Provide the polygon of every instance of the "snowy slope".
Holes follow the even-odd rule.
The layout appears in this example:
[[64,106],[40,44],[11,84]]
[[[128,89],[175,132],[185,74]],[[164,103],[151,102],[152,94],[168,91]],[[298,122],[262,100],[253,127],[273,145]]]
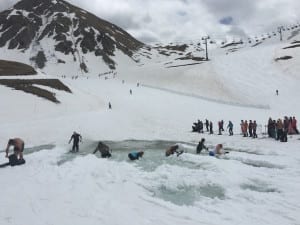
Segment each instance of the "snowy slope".
[[[55,104],[32,95],[0,86],[0,125],[0,147],[4,149],[10,137],[22,137],[25,141],[25,153],[31,148],[41,151],[24,155],[27,163],[21,167],[0,169],[2,198],[0,204],[0,224],[86,224],[90,225],[99,224],[196,224],[241,224],[250,225],[255,224],[294,225],[300,223],[299,210],[300,187],[299,182],[300,169],[299,136],[289,136],[289,142],[281,143],[264,137],[265,125],[269,117],[276,119],[286,115],[300,118],[299,89],[299,48],[282,49],[300,38],[298,34],[293,39],[279,43],[274,40],[263,43],[255,47],[245,46],[237,51],[227,54],[227,50],[218,48],[211,51],[211,61],[193,65],[167,68],[167,65],[193,64],[194,60],[177,61],[175,54],[168,57],[151,50],[153,58],[140,58],[139,64],[126,60],[127,56],[117,52],[118,70],[100,77],[90,74],[74,79],[61,77],[61,67],[51,67],[51,74],[40,73],[39,77],[58,78],[72,90],[72,94],[58,91],[57,96],[62,104]],[[129,139],[147,141],[178,143],[187,153],[177,157],[164,158],[164,147],[159,146],[153,151],[144,146],[145,156],[138,162],[128,162],[127,151],[138,150],[142,145],[129,146],[125,151],[114,149],[112,159],[100,159],[90,154],[99,140],[120,141]],[[234,137],[191,133],[191,125],[196,119],[206,119],[213,120],[215,127],[218,120],[232,120],[234,124]],[[211,148],[221,142],[230,153],[220,159],[204,155],[195,155],[195,146],[202,137],[206,138],[207,145]],[[241,119],[255,119],[258,123],[258,140],[240,137],[239,123]],[[82,134],[83,141],[79,155],[70,157],[68,140],[74,129]],[[288,54],[292,59],[284,61],[273,60]],[[48,150],[42,145],[53,144],[55,148]],[[1,150],[1,162],[5,162],[4,154]],[[108,102],[112,102],[112,110],[108,110]],[[277,88],[280,96],[274,95]],[[69,71],[76,72],[71,66]]]
[[[299,56],[299,48],[283,50],[283,48],[290,45],[292,40],[279,43],[277,39],[269,39],[254,48],[253,45],[245,44],[236,52],[228,53],[228,49],[216,48],[210,50],[212,60],[208,62],[196,62],[192,60],[182,61],[171,56],[162,58],[160,57],[158,61],[146,59],[145,64],[138,67],[130,67],[129,73],[127,68],[122,68],[123,73],[119,72],[123,79],[134,81],[138,81],[143,84],[151,87],[160,88],[179,93],[236,105],[251,106],[261,108],[269,108],[275,106],[276,102],[270,101],[274,95],[276,88],[281,92],[286,99],[291,91],[297,95],[299,92],[299,77],[297,77],[298,65],[297,60]],[[285,61],[274,61],[285,54],[289,55],[289,52],[294,55],[293,59]],[[292,99],[288,102],[293,106],[296,102]],[[295,35],[294,40],[300,39],[299,35]],[[171,61],[173,66],[180,66],[178,67],[169,67]]]

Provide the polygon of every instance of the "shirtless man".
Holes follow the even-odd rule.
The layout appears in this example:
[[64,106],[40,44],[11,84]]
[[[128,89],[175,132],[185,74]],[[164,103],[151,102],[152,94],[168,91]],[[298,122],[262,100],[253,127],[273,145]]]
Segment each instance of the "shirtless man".
[[19,159],[23,159],[24,143],[24,141],[22,139],[18,138],[12,138],[14,139],[9,139],[6,150],[6,156],[8,159],[8,155],[10,146],[13,146],[14,148],[14,153],[18,158]]

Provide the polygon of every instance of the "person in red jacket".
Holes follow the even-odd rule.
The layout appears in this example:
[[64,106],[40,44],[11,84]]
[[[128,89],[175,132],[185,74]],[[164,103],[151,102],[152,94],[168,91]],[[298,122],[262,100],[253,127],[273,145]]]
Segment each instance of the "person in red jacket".
[[296,116],[293,116],[292,121],[292,127],[296,133],[297,134],[299,134],[299,132],[297,128],[297,121],[295,117]]

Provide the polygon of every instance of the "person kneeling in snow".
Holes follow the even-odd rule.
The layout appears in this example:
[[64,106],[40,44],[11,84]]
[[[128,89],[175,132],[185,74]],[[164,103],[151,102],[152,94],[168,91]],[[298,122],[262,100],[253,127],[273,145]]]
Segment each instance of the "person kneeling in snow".
[[132,152],[128,154],[129,159],[132,160],[137,160],[141,157],[143,157],[144,152],[142,151],[138,152]]
[[215,156],[230,153],[228,152],[224,152],[223,149],[223,145],[221,144],[217,144],[214,150],[213,151],[209,151],[209,155],[211,156]]
[[94,151],[93,154],[95,154],[98,150],[101,154],[102,159],[103,158],[107,158],[111,157],[111,152],[108,146],[101,142],[99,142],[97,147]]

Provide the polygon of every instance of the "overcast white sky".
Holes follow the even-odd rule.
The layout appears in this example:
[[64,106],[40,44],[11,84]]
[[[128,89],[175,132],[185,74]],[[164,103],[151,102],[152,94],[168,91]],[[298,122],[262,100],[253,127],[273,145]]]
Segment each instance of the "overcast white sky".
[[[217,38],[223,38],[227,35],[244,36],[250,35],[255,36],[271,31],[276,31],[276,27],[279,25],[293,24],[300,21],[300,0],[89,0],[65,0],[71,3],[93,13],[101,18],[113,23],[124,29],[138,39],[146,43],[162,42],[195,40],[207,34]],[[1,11],[11,6],[19,0],[0,0],[0,9]]]

